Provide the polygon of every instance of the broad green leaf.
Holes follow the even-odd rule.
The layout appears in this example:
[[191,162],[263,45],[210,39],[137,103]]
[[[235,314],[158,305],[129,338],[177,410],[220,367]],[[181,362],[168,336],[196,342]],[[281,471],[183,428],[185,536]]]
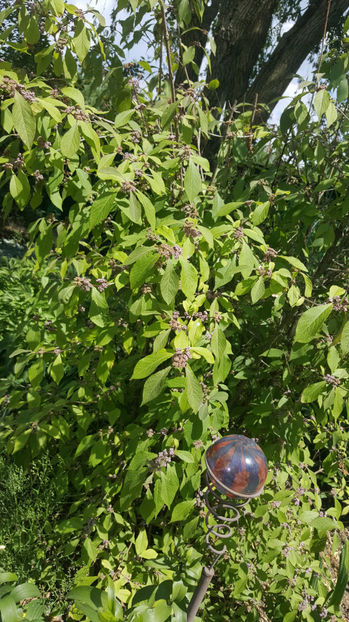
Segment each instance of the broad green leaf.
[[181,460],[187,463],[194,463],[195,461],[193,456],[189,451],[181,450],[176,450],[176,456]]
[[184,259],[182,262],[181,275],[181,289],[185,295],[189,300],[193,299],[197,288],[198,278],[198,273],[196,269],[193,264],[189,261]]
[[17,175],[13,173],[10,180],[10,185],[9,187],[11,195],[22,210],[28,203],[30,196],[30,185],[28,180],[25,174],[20,170],[18,170]]
[[61,151],[64,157],[71,158],[75,155],[79,148],[80,144],[80,135],[78,125],[76,122],[61,138]]
[[137,199],[134,193],[135,192],[130,192],[129,197],[129,205],[127,213],[131,221],[137,224],[141,224],[141,213],[142,213],[140,204]]
[[332,345],[329,349],[327,356],[327,362],[331,372],[332,373],[337,369],[340,359],[339,353],[338,352],[334,345]]
[[254,284],[251,290],[251,296],[252,304],[254,304],[260,300],[263,296],[265,292],[265,288],[264,281],[262,276],[260,276],[256,282]]
[[72,40],[72,42],[75,51],[80,61],[83,62],[87,55],[89,51],[90,47],[90,38],[88,29],[84,26],[83,22],[78,22],[76,33],[77,33]]
[[40,592],[37,586],[32,583],[24,583],[18,585],[11,590],[11,595],[17,603],[18,602],[25,599],[36,598],[41,596]]
[[214,358],[211,351],[206,348],[200,347],[192,347],[191,350],[192,353],[196,353],[202,357],[210,364],[214,364]]
[[96,435],[94,434],[89,434],[91,435],[84,436],[81,440],[77,448],[75,453],[75,457],[77,457],[92,446],[95,443],[96,439]]
[[62,361],[61,355],[59,354],[58,354],[55,359],[51,366],[50,374],[56,384],[58,385],[62,379],[64,375],[64,367]]
[[269,210],[270,204],[268,201],[256,206],[251,218],[253,225],[257,226],[258,225],[262,223],[266,218],[267,218]]
[[327,517],[319,517],[315,519],[311,522],[311,526],[319,530],[320,531],[326,531],[334,529],[337,529],[337,525],[331,518]]
[[167,304],[171,304],[175,297],[178,292],[179,286],[179,277],[176,271],[174,260],[168,259],[164,273],[161,278],[160,284],[160,288],[161,294],[164,300]]
[[246,279],[249,277],[255,266],[256,262],[254,255],[249,246],[243,241],[241,249],[239,256],[239,267],[241,268],[241,272],[244,279]]
[[157,398],[162,392],[166,384],[166,379],[172,366],[168,366],[168,367],[157,372],[151,375],[146,381],[143,388],[143,394],[142,405],[143,405]]
[[171,518],[170,523],[181,521],[187,518],[193,510],[195,501],[191,499],[180,502],[174,507]]
[[154,206],[151,200],[144,194],[138,190],[137,189],[136,194],[136,195],[141,204],[142,204],[146,218],[150,226],[154,229],[155,229],[156,225],[156,211]]
[[195,46],[189,46],[183,53],[183,65],[186,65],[194,60],[195,54]]
[[89,225],[90,231],[96,226],[105,220],[109,214],[113,207],[115,202],[116,194],[112,192],[107,193],[102,195],[94,201],[91,207]]
[[17,90],[14,96],[14,102],[12,110],[12,115],[14,127],[19,136],[28,149],[31,147],[35,137],[36,129],[36,123],[31,106]]
[[61,521],[56,527],[58,533],[63,534],[73,533],[75,531],[79,531],[83,528],[84,522],[83,517],[74,516],[76,517],[71,517]]
[[48,0],[51,7],[55,15],[62,15],[64,11],[64,0]]
[[200,383],[191,368],[187,364],[186,369],[186,396],[189,404],[194,412],[198,411],[202,401],[203,397],[203,391]]
[[43,364],[43,360],[39,357],[29,368],[28,372],[28,376],[29,380],[33,387],[33,388],[37,388],[40,384],[43,377],[43,371],[44,373]]
[[289,256],[280,255],[280,258],[282,258],[285,260],[295,268],[299,269],[299,270],[307,272],[308,271],[306,267],[299,259],[295,257]]
[[201,191],[202,187],[202,182],[200,174],[198,169],[192,160],[190,160],[184,177],[184,188],[189,201],[192,203]]
[[153,270],[153,268],[159,257],[154,253],[150,252],[138,260],[134,264],[130,272],[130,283],[131,289],[138,289],[142,285]]
[[304,403],[310,403],[316,400],[318,397],[323,391],[326,386],[326,382],[325,381],[322,381],[315,383],[308,386],[303,390],[301,397],[301,402]]
[[130,120],[134,114],[135,110],[126,110],[116,115],[114,122],[115,127],[118,128],[125,126]]
[[330,607],[331,606],[338,608],[341,603],[349,582],[349,542],[347,539],[343,546],[341,553],[336,585],[332,593],[330,594],[328,602],[326,602],[326,606]]
[[347,355],[349,352],[349,321],[347,321],[344,326],[341,333],[341,343],[340,341],[341,346],[341,350],[343,354],[343,355]]
[[177,103],[178,102],[175,102],[171,104],[167,106],[166,106],[165,110],[162,115],[161,120],[161,128],[166,129],[169,125],[173,118],[176,111]]
[[147,559],[156,559],[158,555],[158,553],[153,549],[146,549],[141,555],[142,558]]
[[161,175],[159,172],[152,171],[152,176],[148,175],[144,175],[144,179],[146,179],[150,186],[152,191],[156,194],[161,196],[165,194],[166,192],[166,188]]
[[327,127],[330,127],[337,119],[338,113],[337,115],[337,110],[333,102],[330,102],[327,108],[325,113],[327,122]]
[[172,357],[173,354],[165,350],[159,350],[158,352],[150,354],[139,361],[138,362],[135,367],[131,379],[141,379],[145,378],[154,372],[157,367],[165,361]]
[[217,216],[220,217],[226,216],[243,205],[243,202],[239,201],[237,202],[230,202],[224,205],[219,208]]
[[11,595],[6,595],[0,599],[0,606],[1,620],[5,622],[18,622],[17,609],[15,601]]
[[325,89],[320,89],[316,94],[314,98],[314,107],[320,121],[322,116],[326,111],[330,103],[330,96],[327,90]]
[[322,327],[325,321],[332,311],[333,305],[329,303],[330,304],[322,304],[309,309],[302,314],[297,324],[294,341],[302,343],[307,343],[311,341],[315,338]]
[[160,487],[161,495],[163,503],[170,509],[170,508],[178,490],[180,485],[175,466],[173,465],[168,465],[165,471],[163,470],[160,471],[161,484]]
[[147,549],[148,545],[148,538],[145,529],[142,529],[139,533],[136,539],[135,544],[136,553],[141,556],[143,552]]

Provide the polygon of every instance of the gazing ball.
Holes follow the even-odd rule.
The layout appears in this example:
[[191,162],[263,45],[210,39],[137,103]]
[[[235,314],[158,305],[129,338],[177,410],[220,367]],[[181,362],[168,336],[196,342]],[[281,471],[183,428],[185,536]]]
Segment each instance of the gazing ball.
[[205,455],[205,459],[209,478],[214,486],[223,494],[229,497],[240,497],[244,498],[257,497],[262,492],[267,475],[268,468],[266,458],[261,448],[252,440],[243,435],[233,434],[216,440],[208,449]]

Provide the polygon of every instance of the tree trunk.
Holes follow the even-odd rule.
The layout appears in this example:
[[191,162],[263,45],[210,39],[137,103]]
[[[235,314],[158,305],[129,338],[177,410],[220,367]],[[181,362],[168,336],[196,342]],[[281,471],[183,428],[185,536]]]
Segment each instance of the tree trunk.
[[211,58],[212,68],[208,79],[217,78],[220,84],[218,89],[209,93],[210,105],[221,107],[225,104],[233,104],[235,100],[241,101],[247,89],[251,73],[265,44],[272,21],[273,13],[279,0],[221,0],[217,23],[214,29],[214,36],[217,47],[216,56]]
[[[323,34],[329,0],[319,0],[312,3],[304,14],[300,17],[292,28],[284,34],[268,61],[264,65],[253,83],[246,93],[246,101],[253,102],[257,94],[259,102],[267,103],[272,111],[278,99],[285,90],[302,63],[314,47],[321,39]],[[349,0],[331,0],[328,21],[328,27],[335,25],[343,19],[343,13],[349,6]]]

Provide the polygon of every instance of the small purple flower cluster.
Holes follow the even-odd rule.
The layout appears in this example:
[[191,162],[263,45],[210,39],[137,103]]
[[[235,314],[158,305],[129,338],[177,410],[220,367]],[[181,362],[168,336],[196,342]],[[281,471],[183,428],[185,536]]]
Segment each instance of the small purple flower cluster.
[[71,114],[76,120],[87,121],[87,123],[90,119],[89,115],[84,112],[77,106],[68,106],[64,109],[66,114]]
[[164,257],[165,259],[169,259],[171,256],[177,259],[182,255],[182,250],[180,246],[176,244],[172,247],[170,245],[166,244],[162,244],[156,249],[160,256]]
[[14,97],[16,91],[20,93],[23,98],[30,103],[34,103],[36,99],[34,91],[27,91],[24,86],[4,75],[1,85],[0,83],[0,90],[5,91],[10,97]]
[[195,228],[194,224],[191,220],[187,219],[186,218],[183,228],[184,234],[188,237],[196,238],[202,235],[200,231],[199,230]]
[[137,161],[137,157],[133,154],[129,152],[125,152],[123,155],[123,159],[128,161],[133,162]]
[[244,238],[244,234],[243,229],[242,227],[238,227],[234,232],[233,237],[236,239],[240,239],[240,240]]
[[193,219],[198,218],[199,215],[197,210],[194,204],[192,203],[191,203],[183,206],[181,209],[185,214],[187,218],[191,218]]
[[82,277],[76,276],[78,277],[75,277],[73,282],[74,284],[75,285],[88,292],[89,291],[92,289],[92,284],[90,279],[86,277]]
[[349,301],[347,297],[343,298],[343,300],[338,296],[334,296],[333,298],[329,298],[329,302],[334,304],[333,305],[333,310],[347,312],[349,303]]
[[276,257],[277,257],[278,253],[276,250],[270,247],[268,247],[265,254],[264,259],[265,262],[269,262],[271,258],[272,259]]
[[108,282],[103,278],[100,278],[96,279],[97,284],[98,282],[97,289],[101,292],[102,292],[107,288],[113,284],[109,282]]
[[323,378],[324,381],[335,386],[339,386],[341,382],[340,379],[330,374],[326,374]]
[[37,139],[37,143],[39,148],[42,149],[48,149],[51,147],[52,143],[49,141],[45,141],[42,136],[39,136]]
[[195,492],[195,504],[197,507],[204,508],[205,506],[205,502],[203,498],[204,494],[200,488],[199,490]]
[[131,181],[125,181],[121,183],[121,188],[123,192],[134,192],[136,191],[136,187],[134,183]]
[[156,467],[159,468],[163,467],[170,463],[171,463],[172,459],[175,455],[175,450],[172,446],[169,450],[165,449],[163,451],[159,452],[157,457],[155,458],[154,462]]
[[189,359],[192,358],[189,347],[186,347],[184,350],[176,348],[176,353],[172,358],[172,366],[174,367],[181,368],[185,368]]

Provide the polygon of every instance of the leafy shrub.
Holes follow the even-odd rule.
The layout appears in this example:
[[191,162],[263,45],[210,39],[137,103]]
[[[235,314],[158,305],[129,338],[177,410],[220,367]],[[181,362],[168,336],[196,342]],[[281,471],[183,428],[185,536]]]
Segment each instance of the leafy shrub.
[[[56,1],[47,3],[46,32],[65,37],[65,46],[51,47],[37,55],[38,73],[51,64],[60,81],[58,90],[42,79],[24,77],[5,62],[0,66],[4,104],[3,132],[8,144],[3,162],[4,209],[34,207],[51,202],[57,210],[31,225],[31,255],[18,270],[32,270],[35,286],[25,327],[14,332],[13,372],[21,383],[3,386],[1,435],[8,454],[31,471],[46,451],[50,453],[50,468],[57,468],[63,482],[52,484],[53,499],[40,508],[44,514],[62,492],[72,491],[74,499],[66,508],[64,518],[51,526],[58,558],[70,556],[76,569],[70,618],[98,620],[186,620],[185,608],[205,562],[205,531],[202,502],[204,451],[217,435],[236,431],[258,438],[271,465],[264,496],[251,501],[213,585],[210,603],[201,619],[237,617],[242,620],[260,620],[262,611],[275,621],[341,619],[339,606],[348,559],[345,547],[342,576],[336,587],[323,554],[331,530],[333,553],[341,546],[340,534],[347,514],[347,441],[348,339],[346,261],[334,262],[346,245],[347,182],[339,162],[347,146],[347,124],[341,87],[349,58],[330,55],[323,64],[324,85],[309,83],[284,111],[278,128],[257,124],[256,111],[240,109],[229,120],[214,173],[199,146],[221,127],[206,105],[204,84],[178,89],[175,101],[168,79],[160,95],[124,76],[117,98],[107,97],[108,110],[96,110],[78,88],[77,58],[83,67],[101,54],[95,31],[77,8]],[[57,572],[50,563],[46,568],[47,581],[60,583],[64,559]],[[310,94],[318,118],[301,101]],[[38,581],[45,577],[44,563],[37,571]],[[334,283],[328,266],[334,266]]]

